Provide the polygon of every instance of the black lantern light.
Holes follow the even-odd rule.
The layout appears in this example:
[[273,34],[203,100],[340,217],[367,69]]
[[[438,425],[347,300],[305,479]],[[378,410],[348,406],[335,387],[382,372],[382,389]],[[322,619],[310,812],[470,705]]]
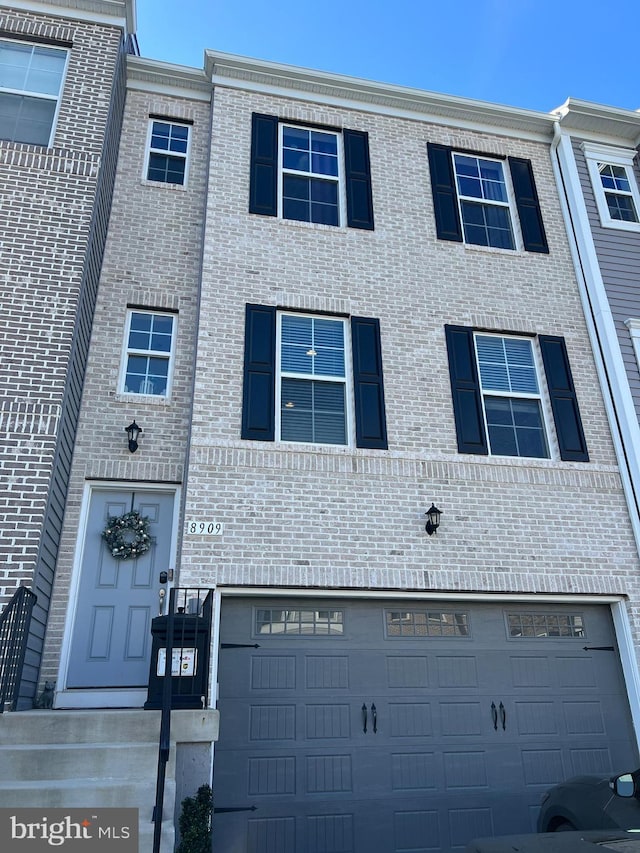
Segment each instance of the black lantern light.
[[137,424],[134,419],[129,426],[125,427],[128,437],[128,448],[131,453],[134,453],[138,448],[138,438],[142,430]]
[[425,529],[428,534],[431,535],[435,533],[440,524],[441,511],[432,503],[430,508],[425,514],[428,519],[426,523]]

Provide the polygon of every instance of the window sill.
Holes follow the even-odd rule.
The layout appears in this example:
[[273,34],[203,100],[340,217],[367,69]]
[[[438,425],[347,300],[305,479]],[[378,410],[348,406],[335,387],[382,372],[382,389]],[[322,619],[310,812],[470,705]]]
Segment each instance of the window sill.
[[116,392],[115,397],[115,402],[121,402],[130,404],[134,402],[139,403],[146,406],[150,406],[166,408],[170,407],[172,403],[171,396],[165,396],[141,394],[122,392]]
[[141,185],[151,187],[168,189],[172,191],[183,192],[187,191],[188,188],[186,184],[175,184],[167,182],[157,181],[153,181],[143,178],[140,181]]
[[[315,223],[298,220],[288,219],[279,216],[277,217],[267,216],[260,218],[270,220],[279,227],[290,227],[299,228],[303,230],[320,231],[337,234],[345,234],[351,231],[359,231],[365,229],[356,229],[341,225],[336,226],[319,223]],[[257,214],[250,214],[251,218]]]
[[493,254],[507,256],[522,256],[530,254],[519,248],[509,249],[475,244],[463,242],[462,244],[467,251],[477,251],[483,253]]
[[640,223],[609,219],[604,220],[601,216],[601,226],[604,228],[625,231],[638,233],[640,230]]

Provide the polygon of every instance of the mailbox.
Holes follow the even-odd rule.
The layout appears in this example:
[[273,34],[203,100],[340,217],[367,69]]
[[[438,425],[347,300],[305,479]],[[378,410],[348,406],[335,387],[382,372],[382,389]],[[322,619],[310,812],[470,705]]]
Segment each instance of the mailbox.
[[[209,653],[210,633],[208,620],[202,616],[180,613],[174,615],[171,670],[171,709],[197,709],[206,706],[208,683]],[[163,685],[167,664],[166,656],[168,616],[160,616],[152,619],[152,648],[147,700],[143,708],[157,710],[162,708]]]

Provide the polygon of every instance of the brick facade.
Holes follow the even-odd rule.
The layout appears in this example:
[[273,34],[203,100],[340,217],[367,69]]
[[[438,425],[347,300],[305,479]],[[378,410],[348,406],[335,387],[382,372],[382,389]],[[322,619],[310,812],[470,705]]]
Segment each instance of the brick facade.
[[52,147],[0,141],[0,212],[3,223],[0,258],[2,292],[0,410],[2,464],[6,486],[0,504],[0,604],[5,603],[20,584],[31,586],[38,596],[32,627],[30,664],[37,670],[37,659],[43,636],[56,559],[77,410],[96,287],[110,197],[110,165],[117,152],[117,138],[109,135],[118,124],[118,85],[124,49],[123,22],[114,15],[113,23],[73,19],[73,12],[61,17],[5,7],[0,14],[0,38],[65,47],[70,52]]

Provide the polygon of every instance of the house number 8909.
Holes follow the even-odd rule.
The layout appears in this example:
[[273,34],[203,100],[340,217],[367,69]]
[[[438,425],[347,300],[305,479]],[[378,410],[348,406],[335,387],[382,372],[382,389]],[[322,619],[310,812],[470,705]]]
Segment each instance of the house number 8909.
[[187,531],[189,534],[212,535],[222,535],[223,531],[223,525],[218,522],[201,522],[191,521],[187,523]]

